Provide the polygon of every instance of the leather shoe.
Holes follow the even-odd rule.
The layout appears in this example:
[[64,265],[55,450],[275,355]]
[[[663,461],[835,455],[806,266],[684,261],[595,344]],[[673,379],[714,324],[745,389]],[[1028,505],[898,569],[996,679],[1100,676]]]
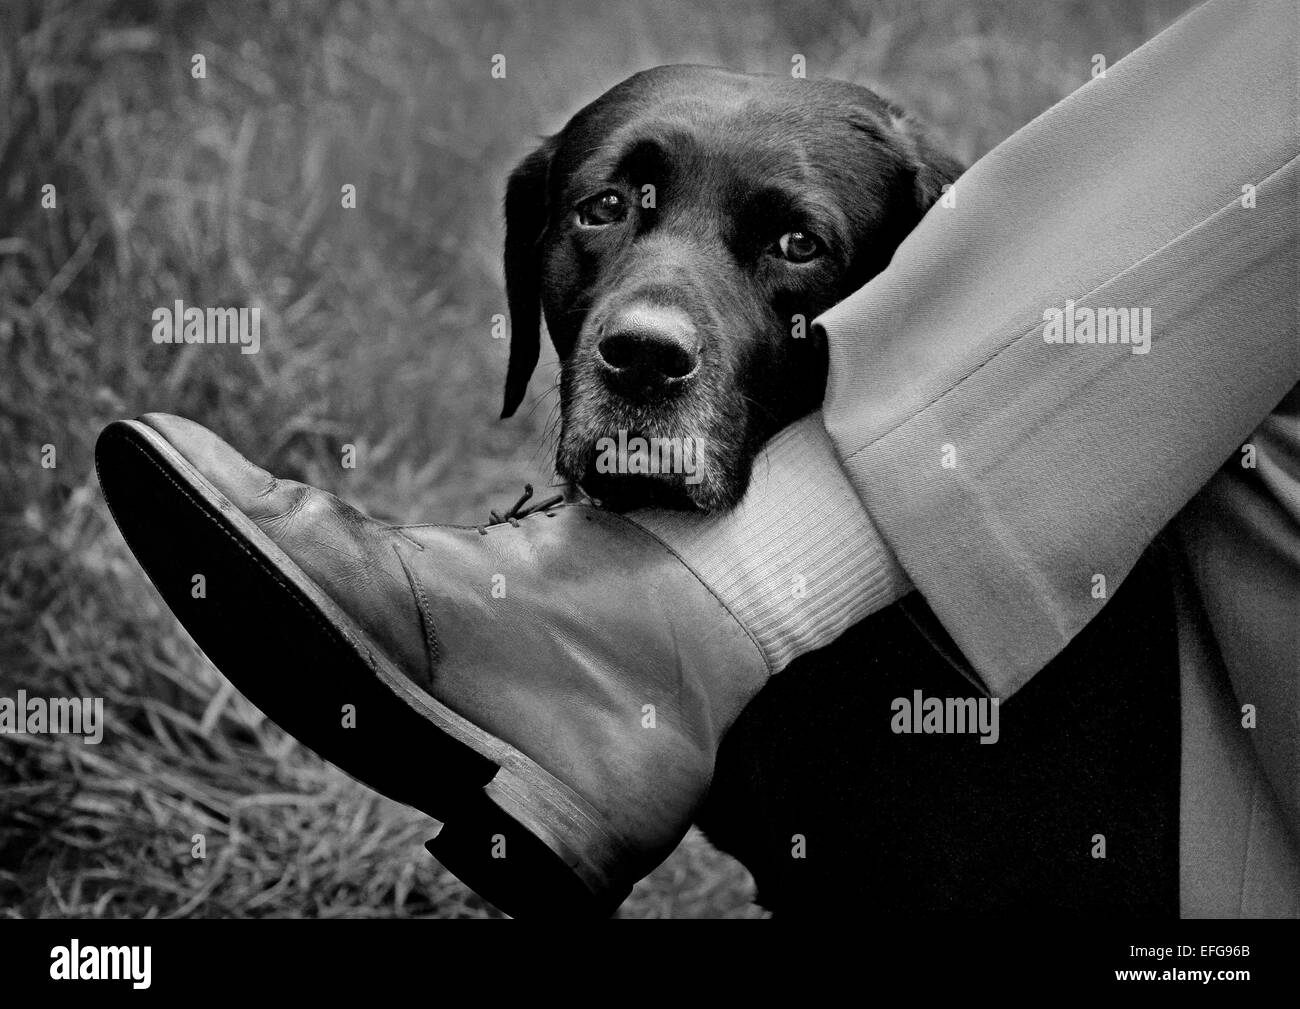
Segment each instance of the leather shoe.
[[679,843],[706,794],[721,736],[768,676],[767,665],[755,641],[681,559],[649,532],[614,513],[583,503],[517,508],[485,526],[386,525],[311,486],[271,477],[207,429],[176,416],[153,414],[107,426],[96,445],[96,469],[109,507],[128,544],[169,606],[210,659],[247,697],[289,733],[360,780],[444,823],[427,848],[469,886],[510,915],[607,915]]

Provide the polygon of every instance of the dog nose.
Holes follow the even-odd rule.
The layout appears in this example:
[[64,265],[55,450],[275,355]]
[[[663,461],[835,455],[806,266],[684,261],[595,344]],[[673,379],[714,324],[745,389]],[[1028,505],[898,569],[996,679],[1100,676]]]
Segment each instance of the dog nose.
[[695,328],[686,314],[676,309],[647,306],[637,306],[615,314],[606,324],[605,334],[597,345],[597,351],[608,381],[621,391],[632,394],[661,392],[691,376],[699,366],[699,350]]

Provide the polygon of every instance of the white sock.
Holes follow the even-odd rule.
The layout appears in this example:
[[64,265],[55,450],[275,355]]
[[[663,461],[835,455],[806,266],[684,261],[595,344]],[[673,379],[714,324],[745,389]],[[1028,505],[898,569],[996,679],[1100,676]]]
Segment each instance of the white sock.
[[757,455],[749,488],[739,506],[728,514],[710,515],[654,509],[639,510],[626,515],[674,549],[758,641],[774,673],[799,655],[828,644],[856,622],[912,591],[912,584],[875,527],[841,467],[819,411],[785,428]]

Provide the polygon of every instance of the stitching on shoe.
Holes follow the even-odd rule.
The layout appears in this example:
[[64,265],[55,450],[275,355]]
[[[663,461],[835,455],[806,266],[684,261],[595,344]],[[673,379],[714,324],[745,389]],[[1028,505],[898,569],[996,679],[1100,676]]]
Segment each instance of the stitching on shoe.
[[403,531],[406,527],[400,526],[390,526],[384,527],[394,532],[422,552],[424,552],[424,546]]
[[[755,636],[735,614],[723,599],[700,576],[693,567],[678,551],[652,531],[618,513],[594,507],[592,511],[618,521],[668,551],[696,580],[717,602],[723,610],[749,639],[758,652],[770,677],[776,672],[771,661]],[[577,508],[590,507],[581,504],[569,506]]]
[[393,551],[406,576],[416,602],[417,609],[425,637],[427,668],[426,685],[430,690],[434,686],[435,673],[441,657],[440,647],[437,638],[431,611],[426,594],[394,543]]

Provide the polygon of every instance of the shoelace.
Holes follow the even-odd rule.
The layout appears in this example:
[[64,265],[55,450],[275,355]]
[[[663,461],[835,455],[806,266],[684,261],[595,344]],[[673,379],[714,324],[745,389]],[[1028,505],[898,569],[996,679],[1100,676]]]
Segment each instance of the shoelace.
[[495,510],[490,511],[488,523],[476,527],[481,535],[488,535],[488,526],[508,523],[515,527],[519,526],[518,520],[539,512],[546,511],[562,504],[564,496],[560,494],[528,506],[524,507],[533,495],[534,490],[532,485],[526,483],[523,494],[514,505],[503,514]]

